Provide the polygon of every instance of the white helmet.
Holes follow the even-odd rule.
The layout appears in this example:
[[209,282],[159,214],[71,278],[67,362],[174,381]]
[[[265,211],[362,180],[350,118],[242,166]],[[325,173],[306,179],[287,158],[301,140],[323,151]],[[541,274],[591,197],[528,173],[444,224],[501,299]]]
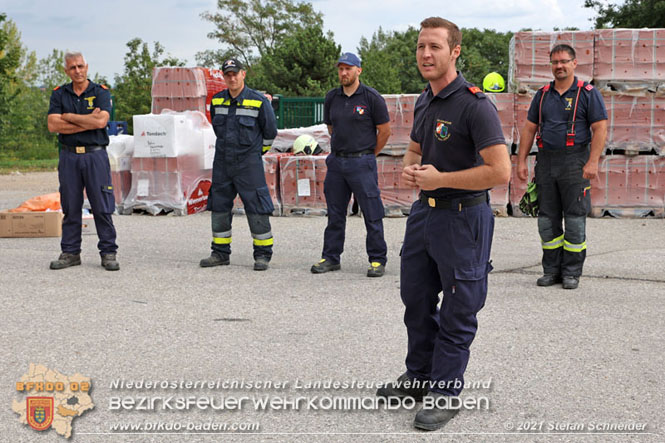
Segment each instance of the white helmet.
[[316,141],[311,135],[307,134],[303,134],[296,138],[293,144],[293,153],[296,155],[300,154],[303,155],[315,155],[323,151],[322,150]]

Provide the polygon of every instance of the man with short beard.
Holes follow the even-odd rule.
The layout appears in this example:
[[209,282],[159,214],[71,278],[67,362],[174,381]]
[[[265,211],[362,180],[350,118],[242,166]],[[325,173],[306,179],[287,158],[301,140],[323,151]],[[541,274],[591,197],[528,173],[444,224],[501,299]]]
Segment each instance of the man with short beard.
[[387,258],[387,247],[384,239],[383,224],[384,210],[379,191],[376,157],[384,147],[390,135],[390,119],[385,101],[377,91],[358,81],[362,70],[360,61],[354,53],[343,53],[337,64],[341,87],[329,91],[324,102],[324,120],[331,135],[331,152],[326,159],[327,171],[324,186],[327,208],[328,222],[324,235],[322,259],[311,267],[311,272],[317,274],[341,269],[340,259],[344,245],[346,217],[352,192],[362,211],[367,232],[366,247],[370,263],[367,273],[367,277],[380,277],[384,275]]

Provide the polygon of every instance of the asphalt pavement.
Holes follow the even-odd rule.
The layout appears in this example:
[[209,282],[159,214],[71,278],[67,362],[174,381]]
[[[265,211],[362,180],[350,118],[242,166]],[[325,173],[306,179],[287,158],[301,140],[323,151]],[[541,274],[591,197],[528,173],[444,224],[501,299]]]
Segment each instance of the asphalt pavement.
[[[94,409],[74,419],[72,442],[291,441],[664,441],[665,293],[665,219],[588,219],[588,256],[579,289],[537,288],[535,281],[540,274],[540,246],[535,219],[497,217],[487,303],[479,315],[479,330],[472,347],[463,397],[478,404],[462,410],[444,429],[433,433],[418,432],[411,426],[418,404],[388,411],[372,403],[377,384],[392,381],[404,371],[406,336],[399,290],[399,255],[406,218],[387,218],[384,223],[389,252],[386,276],[367,279],[363,220],[356,216],[349,218],[341,271],[320,275],[310,274],[309,267],[319,259],[326,217],[271,217],[275,253],[268,272],[252,271],[251,238],[245,216],[234,216],[231,266],[202,269],[197,262],[209,254],[210,217],[205,213],[185,217],[137,215],[114,217],[118,232],[120,272],[108,272],[101,268],[94,235],[83,236],[82,266],[52,272],[47,265],[59,255],[59,238],[0,238],[1,335],[0,384],[0,440],[16,442],[63,441],[53,430],[39,433],[20,423],[11,406],[14,398],[22,398],[14,387],[33,362],[72,376],[76,372],[91,378]],[[12,207],[46,189],[57,190],[57,177],[52,173],[36,178],[34,174],[0,178],[0,209]],[[183,409],[159,407],[168,398],[226,402],[223,410],[192,404]],[[205,423],[244,429],[205,434]],[[155,382],[158,388],[127,388],[127,382]],[[144,409],[129,405],[142,397],[158,406]],[[117,430],[126,424],[141,425],[141,430]]]

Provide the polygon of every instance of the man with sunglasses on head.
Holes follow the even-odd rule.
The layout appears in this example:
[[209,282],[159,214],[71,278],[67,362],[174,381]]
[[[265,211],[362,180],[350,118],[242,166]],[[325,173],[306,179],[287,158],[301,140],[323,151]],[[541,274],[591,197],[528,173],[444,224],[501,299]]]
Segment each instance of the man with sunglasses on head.
[[590,180],[597,176],[599,159],[604,148],[607,132],[607,114],[601,94],[591,85],[574,76],[577,63],[575,51],[570,45],[560,44],[551,49],[550,62],[554,80],[538,90],[529,109],[525,126],[520,135],[517,174],[522,181],[528,177],[526,160],[535,139],[538,149],[535,173],[539,204],[538,227],[543,250],[542,263],[544,275],[537,280],[537,286],[551,286],[561,282],[564,289],[577,289],[583,268],[587,248],[585,232],[586,217],[591,208]]

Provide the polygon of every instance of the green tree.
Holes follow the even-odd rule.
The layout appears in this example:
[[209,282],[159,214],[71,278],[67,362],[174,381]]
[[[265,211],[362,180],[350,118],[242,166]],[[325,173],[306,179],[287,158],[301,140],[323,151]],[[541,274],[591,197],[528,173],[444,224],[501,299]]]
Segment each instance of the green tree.
[[603,1],[595,0],[585,0],[584,7],[594,9],[598,15],[595,20],[595,26],[597,29],[604,28],[662,28],[665,23],[665,1],[659,0],[627,0],[621,5],[614,5]]
[[458,60],[457,67],[463,74],[466,80],[482,87],[483,78],[489,73],[495,71],[502,75],[504,79],[508,79],[509,53],[509,44],[513,34],[512,32],[503,33],[492,30],[485,29],[481,31],[475,28],[469,28],[467,29],[462,29],[462,50]]
[[133,130],[132,115],[148,114],[151,110],[151,93],[153,68],[161,66],[184,66],[185,62],[169,55],[163,59],[164,49],[160,42],[155,42],[151,53],[147,43],[138,38],[134,38],[126,44],[129,49],[124,58],[124,72],[121,76],[116,73],[114,91],[116,110],[115,120],[127,121],[132,134]]
[[361,76],[362,81],[383,94],[406,93],[420,93],[426,83],[418,71],[415,54],[418,32],[415,28],[410,27],[404,32],[386,32],[381,28],[374,33],[370,42],[362,36],[358,49],[358,54],[362,61],[363,72]]
[[287,96],[322,96],[336,85],[337,78],[335,64],[340,54],[340,46],[336,44],[331,33],[324,35],[321,25],[298,29],[293,35],[287,37],[270,53],[263,56],[248,77],[248,82],[255,88],[262,89],[274,94],[281,94]]
[[64,67],[64,52],[61,50],[53,49],[51,54],[39,60],[39,83],[48,90],[50,90],[57,86],[70,82],[69,78],[65,72]]
[[34,51],[30,51],[21,43],[21,35],[16,25],[3,14],[0,18],[0,84],[0,157],[9,158],[52,158],[57,152],[54,148],[54,137],[48,133],[46,126],[46,116],[48,105],[48,93],[34,86],[38,75],[36,56]]
[[217,0],[218,11],[213,13],[208,11],[201,14],[202,18],[216,25],[216,30],[208,34],[209,38],[217,40],[222,44],[223,49],[216,51],[205,51],[198,53],[196,57],[199,62],[203,61],[210,66],[215,65],[220,66],[224,59],[230,55],[236,56],[249,67],[260,58],[271,53],[286,37],[295,33],[298,29],[323,24],[322,14],[314,11],[310,3],[298,3],[291,0]]

